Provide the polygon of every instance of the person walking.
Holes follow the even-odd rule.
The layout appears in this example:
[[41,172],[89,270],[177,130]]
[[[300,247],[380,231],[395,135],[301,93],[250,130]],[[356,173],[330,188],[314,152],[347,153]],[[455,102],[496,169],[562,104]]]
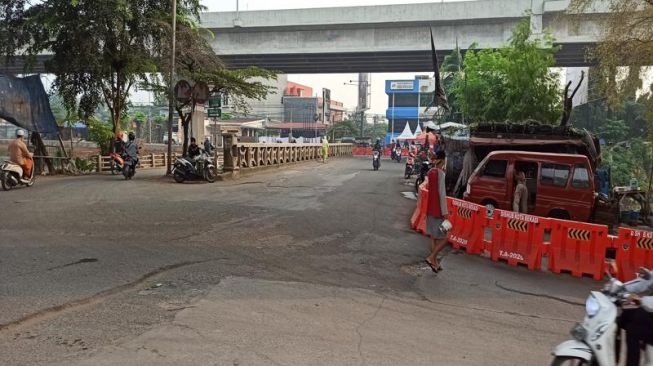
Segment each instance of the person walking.
[[327,138],[325,135],[322,140],[322,155],[323,163],[327,163],[329,151],[329,143]]
[[526,177],[524,171],[518,171],[515,176],[517,183],[514,194],[513,201],[513,211],[521,213],[528,213],[528,189],[526,185]]
[[443,224],[449,217],[447,206],[446,188],[445,183],[446,155],[444,151],[440,150],[430,157],[434,166],[427,175],[428,181],[427,223],[426,221],[427,232],[431,238],[431,254],[424,260],[435,273],[443,270],[437,258],[437,256],[447,244],[447,233],[443,228]]

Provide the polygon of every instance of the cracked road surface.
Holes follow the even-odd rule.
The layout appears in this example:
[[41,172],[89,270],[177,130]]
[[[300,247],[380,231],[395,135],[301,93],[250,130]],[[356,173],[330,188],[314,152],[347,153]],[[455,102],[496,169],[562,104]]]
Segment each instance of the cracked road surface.
[[380,171],[374,172],[368,159],[334,159],[327,164],[309,163],[259,173],[240,179],[208,184],[175,184],[161,177],[162,171],[140,171],[133,182],[110,176],[43,178],[32,188],[0,193],[0,365],[491,365],[548,365],[551,347],[567,338],[569,328],[583,316],[583,302],[589,290],[601,284],[589,280],[529,271],[458,252],[446,251],[442,263],[445,270],[436,275],[422,265],[429,246],[427,239],[410,231],[408,221],[416,202],[409,199],[412,183],[402,180],[403,165],[384,160]]

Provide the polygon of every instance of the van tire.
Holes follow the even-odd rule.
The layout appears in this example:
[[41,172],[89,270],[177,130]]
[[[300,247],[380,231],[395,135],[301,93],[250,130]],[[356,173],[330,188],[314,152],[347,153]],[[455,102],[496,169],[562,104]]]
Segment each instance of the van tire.
[[481,203],[482,206],[492,206],[493,209],[497,209],[499,208],[497,203],[493,200],[485,199],[487,200],[483,200]]
[[571,217],[567,211],[559,209],[553,209],[548,215],[549,219],[550,218],[565,220],[571,220]]

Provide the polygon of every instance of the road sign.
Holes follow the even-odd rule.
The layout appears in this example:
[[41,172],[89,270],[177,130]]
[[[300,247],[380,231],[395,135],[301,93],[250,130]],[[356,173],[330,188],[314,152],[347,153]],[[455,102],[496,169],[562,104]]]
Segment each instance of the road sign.
[[213,118],[217,118],[221,117],[222,112],[221,108],[208,108],[207,111],[208,117]]
[[222,95],[220,94],[213,94],[215,95],[211,95],[209,99],[209,108],[220,108],[222,105]]

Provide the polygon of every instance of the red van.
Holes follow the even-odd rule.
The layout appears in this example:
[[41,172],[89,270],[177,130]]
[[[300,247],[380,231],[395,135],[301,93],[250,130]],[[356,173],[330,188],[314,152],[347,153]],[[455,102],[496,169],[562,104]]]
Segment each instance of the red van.
[[512,202],[516,183],[514,177],[517,171],[525,172],[528,191],[528,213],[533,215],[579,221],[589,221],[594,208],[595,196],[595,187],[594,176],[587,156],[581,155],[513,151],[496,151],[489,154],[478,166],[469,179],[464,197],[468,201],[484,205],[491,205],[499,209],[512,210]]

